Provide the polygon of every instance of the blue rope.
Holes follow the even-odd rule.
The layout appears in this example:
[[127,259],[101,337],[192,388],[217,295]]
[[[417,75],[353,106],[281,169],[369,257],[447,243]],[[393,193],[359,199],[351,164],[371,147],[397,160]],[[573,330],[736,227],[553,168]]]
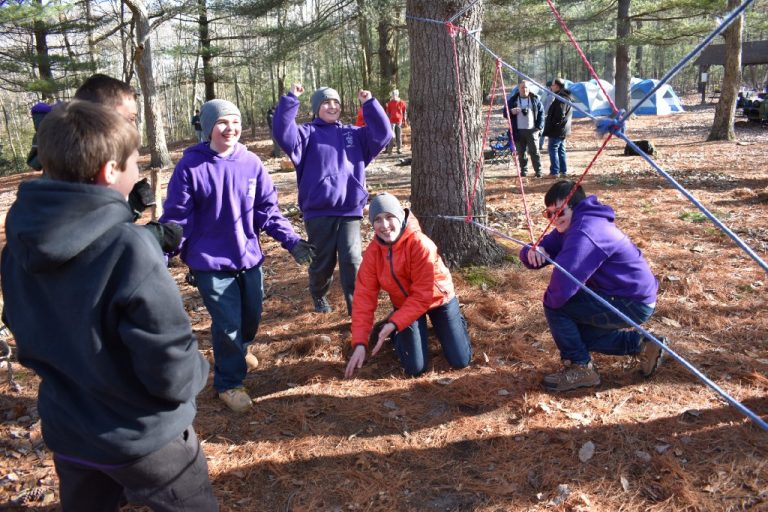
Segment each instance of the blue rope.
[[689,192],[657,164],[630,139],[623,133],[617,131],[616,135],[623,140],[642,157],[660,174],[681,193],[687,198],[711,221],[726,234],[743,250],[756,262],[762,267],[764,271],[768,272],[768,264],[764,261],[744,242],[732,231],[710,212]]
[[476,4],[479,0],[474,0],[453,16],[447,21],[451,23],[452,23],[459,17],[466,12]]
[[421,21],[421,22],[445,25],[445,22],[443,21],[427,18],[413,16],[411,15],[406,15],[405,18],[417,21]]
[[[734,398],[667,345],[658,340],[655,336],[628,317],[603,298],[580,281],[552,259],[542,252],[537,251],[549,262],[587,293],[608,309],[615,313],[627,323],[666,352],[674,359],[728,402],[764,430],[768,432],[768,424],[759,416]],[[495,235],[523,246],[530,245],[522,241],[501,233],[496,230],[473,221],[473,224]],[[465,220],[464,217],[448,216],[438,216],[450,220]]]
[[544,85],[541,84],[531,77],[507,63],[496,54],[473,34],[468,34],[476,43],[496,60],[516,74],[527,81],[536,85],[541,90],[553,96],[562,102],[569,105],[583,114],[593,120],[597,119],[594,115],[586,111],[576,104],[553,92]]
[[667,72],[664,76],[635,106],[629,110],[624,119],[629,118],[638,108],[675,75],[691,60],[718,35],[728,27],[754,0],[745,0],[742,4],[729,14],[718,27],[677,64]]

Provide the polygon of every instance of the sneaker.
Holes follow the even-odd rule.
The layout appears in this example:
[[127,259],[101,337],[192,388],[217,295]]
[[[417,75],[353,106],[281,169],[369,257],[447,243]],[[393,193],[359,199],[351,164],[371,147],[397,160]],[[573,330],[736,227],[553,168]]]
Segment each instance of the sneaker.
[[540,171],[536,172],[535,173],[535,177],[540,178],[542,177],[542,175]]
[[559,174],[560,178],[566,178],[567,176],[567,174],[565,173],[561,173]]
[[552,173],[548,174],[548,176],[549,178],[553,178],[554,179],[558,177],[558,174],[556,173]]
[[315,312],[322,313],[330,313],[332,310],[330,304],[325,296],[321,297],[313,297]]
[[[643,376],[647,378],[651,377],[659,368],[664,357],[664,351],[659,345],[652,341],[644,338],[641,343],[641,347],[638,356],[640,370]],[[668,345],[668,339],[665,337],[657,337],[664,345]]]
[[256,356],[249,351],[246,351],[245,357],[245,361],[247,366],[247,372],[251,372],[257,369],[259,362]]
[[243,386],[239,386],[225,391],[218,394],[219,398],[233,411],[239,413],[245,412],[251,408],[252,402],[250,397]]
[[569,361],[563,361],[563,366],[558,372],[545,376],[542,383],[547,390],[558,392],[567,391],[583,387],[592,387],[600,385],[600,377],[591,361],[584,365],[578,364],[574,364]]

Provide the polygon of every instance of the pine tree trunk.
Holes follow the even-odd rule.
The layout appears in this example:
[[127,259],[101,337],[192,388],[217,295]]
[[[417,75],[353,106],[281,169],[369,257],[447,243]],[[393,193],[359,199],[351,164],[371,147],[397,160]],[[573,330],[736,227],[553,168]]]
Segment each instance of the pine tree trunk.
[[631,0],[618,0],[618,7],[617,26],[616,59],[615,96],[615,103],[617,108],[627,110],[630,106],[630,66],[631,60],[628,39],[631,33],[630,6]]
[[[723,81],[721,88],[721,95],[716,107],[714,121],[707,140],[711,141],[718,140],[735,140],[735,133],[733,124],[738,91],[741,82],[742,36],[743,16],[738,16],[723,33],[725,41],[725,59]],[[741,3],[737,0],[728,0],[728,11],[735,9]]]
[[150,166],[163,168],[170,167],[173,163],[167,148],[160,103],[156,90],[153,73],[152,62],[152,53],[150,35],[150,29],[147,11],[143,0],[124,0],[125,4],[132,12],[136,28],[136,50],[134,58],[141,88],[144,110],[147,136],[151,155]]
[[[462,97],[458,97],[451,39],[445,26],[408,19],[412,74],[410,84],[410,118],[412,129],[412,210],[419,219],[426,234],[434,240],[448,265],[485,264],[498,261],[504,252],[485,231],[471,224],[437,218],[438,215],[465,216],[467,208],[467,183],[472,189],[477,158],[482,154],[480,117],[482,102],[480,83],[480,58],[478,45],[464,34],[457,35],[459,69]],[[428,2],[407,0],[407,15],[440,20],[448,19],[460,9],[469,4],[469,0],[435,0]],[[467,30],[479,29],[482,18],[482,2],[478,2],[455,22]],[[485,221],[485,206],[484,185],[481,175],[473,202],[472,215],[481,221]],[[463,103],[466,140],[462,140],[458,101]],[[467,177],[464,173],[462,146],[467,143]]]
[[205,90],[205,101],[209,101],[216,98],[215,89],[215,79],[212,64],[213,59],[209,29],[209,22],[207,16],[207,7],[206,0],[198,0],[198,30],[200,42],[202,64],[203,68],[203,78]]
[[360,44],[360,63],[362,79],[362,85],[363,89],[369,90],[371,86],[372,66],[373,50],[368,27],[368,18],[364,0],[357,0],[358,18],[358,32]]

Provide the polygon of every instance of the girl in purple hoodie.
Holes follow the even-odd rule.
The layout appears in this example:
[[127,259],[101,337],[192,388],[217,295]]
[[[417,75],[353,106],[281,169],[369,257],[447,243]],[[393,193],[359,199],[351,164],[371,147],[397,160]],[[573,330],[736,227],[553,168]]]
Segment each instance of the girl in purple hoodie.
[[[611,208],[600,203],[595,195],[587,197],[580,185],[565,203],[575,183],[567,179],[553,185],[545,195],[545,218],[554,219],[555,230],[545,236],[535,252],[528,244],[520,250],[520,260],[529,269],[538,269],[549,264],[542,255],[546,255],[636,323],[641,324],[650,318],[655,308],[658,283],[641,252],[614,223],[615,215]],[[590,352],[614,355],[639,355],[641,373],[648,378],[658,369],[663,353],[660,347],[634,330],[627,330],[628,324],[582,289],[558,269],[554,269],[543,299],[545,316],[563,363],[561,370],[543,378],[543,386],[553,392],[600,385],[600,377],[591,361]]]

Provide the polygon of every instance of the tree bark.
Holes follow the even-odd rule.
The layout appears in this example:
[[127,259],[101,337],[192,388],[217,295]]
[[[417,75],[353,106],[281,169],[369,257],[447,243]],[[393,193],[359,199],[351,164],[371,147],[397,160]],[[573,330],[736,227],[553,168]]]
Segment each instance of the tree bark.
[[213,57],[212,53],[208,19],[207,14],[207,7],[206,0],[197,0],[198,14],[198,30],[200,42],[204,86],[205,90],[205,101],[209,101],[216,98],[215,89],[215,79],[212,64]]
[[365,7],[365,0],[357,0],[358,14],[358,29],[360,44],[360,63],[362,79],[362,87],[368,91],[371,86],[373,46],[370,37],[368,25],[368,18]]
[[[720,98],[716,106],[713,124],[707,140],[711,141],[718,140],[735,140],[735,133],[733,124],[738,91],[741,81],[742,39],[743,16],[738,16],[723,33],[725,41],[725,57],[724,72]],[[727,0],[728,12],[736,8],[741,3],[737,0]]]
[[151,157],[150,166],[163,168],[170,167],[173,163],[167,148],[161,111],[160,99],[157,94],[153,74],[149,19],[144,0],[124,0],[125,4],[132,12],[136,28],[136,48],[134,59],[142,92],[147,135]]
[[378,97],[383,98],[388,98],[389,94],[395,87],[397,73],[398,69],[394,47],[394,35],[395,31],[391,11],[392,10],[388,8],[381,11],[378,25],[379,47],[378,51],[380,68],[380,85]]
[[[48,29],[46,23],[41,18],[36,18],[33,22],[33,29],[35,41],[35,59],[40,81],[40,87],[43,101],[50,101],[55,99],[56,86],[53,77],[48,49],[47,41]],[[43,7],[42,0],[37,0],[37,4],[42,8]]]
[[[476,161],[482,153],[480,140],[482,127],[480,117],[482,102],[480,83],[480,58],[478,45],[463,34],[457,35],[457,44],[462,98],[458,95],[451,38],[443,25],[425,23],[408,19],[408,26],[412,71],[410,83],[410,118],[412,129],[412,209],[420,221],[425,233],[435,241],[447,265],[484,264],[498,261],[504,253],[485,230],[468,223],[438,218],[438,215],[465,216],[467,208],[467,188],[473,188]],[[463,7],[469,4],[469,0],[434,0],[429,2],[407,0],[407,15],[435,19],[448,19]],[[482,18],[482,2],[478,2],[455,22],[469,31],[479,29]],[[485,205],[484,184],[481,176],[478,182],[471,212],[475,219],[485,222]],[[462,140],[459,111],[459,100],[463,103],[466,140]],[[462,145],[467,144],[467,177],[464,173]]]
[[630,5],[631,0],[618,0],[616,55],[615,99],[615,103],[618,109],[629,110],[630,102],[630,66],[631,62],[630,47],[628,43],[628,39],[631,34]]

